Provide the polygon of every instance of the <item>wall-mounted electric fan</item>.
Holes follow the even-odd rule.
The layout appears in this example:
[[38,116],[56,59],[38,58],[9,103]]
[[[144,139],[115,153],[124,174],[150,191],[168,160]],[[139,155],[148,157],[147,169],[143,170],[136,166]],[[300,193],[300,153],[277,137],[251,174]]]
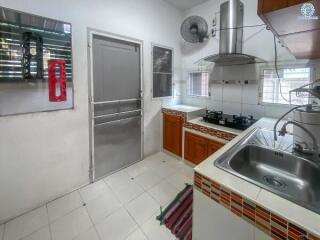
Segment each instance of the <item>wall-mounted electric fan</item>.
[[208,38],[208,25],[205,19],[199,16],[191,16],[184,20],[184,21],[181,27],[181,34],[185,41],[186,41],[190,43],[197,43],[202,42],[206,39]]

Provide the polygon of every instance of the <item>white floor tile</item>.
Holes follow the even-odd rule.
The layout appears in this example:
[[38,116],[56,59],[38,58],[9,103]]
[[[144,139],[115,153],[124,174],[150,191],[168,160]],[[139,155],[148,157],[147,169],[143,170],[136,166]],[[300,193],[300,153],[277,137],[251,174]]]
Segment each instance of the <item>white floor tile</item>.
[[[174,199],[177,193],[183,189],[186,182],[193,183],[193,169],[182,162],[164,153],[158,153],[124,170],[118,172],[108,177],[103,180],[85,187],[64,197],[49,203],[45,206],[28,213],[9,222],[5,226],[0,224],[0,240],[111,240],[166,240],[175,239],[165,227],[159,225],[159,222],[154,218],[158,215],[160,205],[164,207]],[[96,225],[96,228],[93,227],[93,221]],[[82,206],[85,201],[86,207]],[[138,224],[143,227],[139,229]],[[126,204],[124,208],[122,204]]]
[[49,231],[49,226],[45,226],[47,227],[43,228],[40,230],[32,234],[27,237],[22,239],[23,240],[51,240],[50,229]]
[[152,170],[150,170],[142,174],[135,178],[135,180],[144,190],[148,190],[157,184],[161,182],[162,178],[159,176],[158,176],[156,172]]
[[122,208],[116,212],[108,217],[102,222],[96,225],[97,230],[100,236],[100,240],[123,240],[136,230],[138,227],[134,221],[124,208]]
[[119,200],[111,193],[107,194],[104,194],[97,198],[87,203],[87,208],[92,221],[96,224],[96,223],[100,222],[106,218],[109,215],[114,212],[122,206]]
[[125,239],[128,240],[147,240],[146,236],[145,235],[141,229],[140,228],[138,229],[127,238]]
[[186,187],[186,184],[191,184],[191,180],[181,173],[179,172],[178,172],[166,179],[166,181],[172,185],[176,188],[181,191]]
[[144,190],[138,184],[133,181],[130,182],[130,183],[124,186],[114,189],[114,191],[118,199],[124,204],[136,198],[144,192]]
[[161,226],[159,222],[159,221],[156,220],[156,215],[155,215],[149,219],[142,227],[142,229],[148,238],[150,240],[174,240],[175,238],[165,226]]
[[91,228],[93,224],[92,223],[85,208],[83,207],[82,207],[74,211],[52,223],[51,224],[52,239],[55,240],[68,240],[72,239],[77,236],[81,233]]
[[179,172],[186,176],[187,178],[191,180],[191,182],[193,182],[194,172],[193,168],[185,164],[184,164],[179,168]]
[[104,179],[107,184],[114,190],[114,189],[118,189],[120,187],[127,185],[131,182],[133,181],[132,177],[128,175],[128,173],[124,170],[122,170],[118,172],[112,175],[111,175]]
[[125,169],[125,170],[130,176],[135,178],[140,175],[144,173],[149,170],[150,170],[149,165],[147,161],[143,160],[144,161],[141,161]]
[[17,240],[27,236],[36,231],[47,225],[48,225],[48,221],[47,210],[45,206],[42,207],[37,209],[19,217],[11,221],[6,224],[5,229],[4,240]]
[[166,181],[162,181],[162,182],[155,186],[148,191],[151,195],[160,205],[164,207],[165,206],[169,203],[175,198],[179,191],[179,190],[174,187]]
[[98,234],[97,233],[94,227],[93,227],[88,230],[82,233],[73,239],[74,240],[99,240]]
[[3,240],[4,230],[4,224],[0,225],[0,240]]
[[160,211],[160,207],[158,203],[147,193],[143,193],[143,194],[129,203],[125,205],[126,209],[128,210],[130,214],[135,220],[140,226],[144,223],[158,211]]
[[173,165],[168,164],[166,163],[162,163],[164,164],[160,164],[155,170],[155,171],[157,174],[158,175],[162,178],[166,178],[173,175],[174,174],[178,171],[177,167],[176,167]]
[[83,203],[78,191],[69,194],[65,196],[47,204],[49,219],[50,223],[51,222],[65,215],[82,206],[84,204]]
[[106,184],[103,180],[99,180],[101,181],[96,182],[85,187],[79,190],[80,193],[82,198],[84,201],[86,203],[97,198],[102,195],[111,192],[111,190]]

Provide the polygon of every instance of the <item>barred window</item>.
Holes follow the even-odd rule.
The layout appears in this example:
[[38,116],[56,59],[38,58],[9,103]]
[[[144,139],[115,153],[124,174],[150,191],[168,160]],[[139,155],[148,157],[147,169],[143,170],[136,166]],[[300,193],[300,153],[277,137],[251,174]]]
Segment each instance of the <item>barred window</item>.
[[188,94],[189,96],[202,97],[208,97],[209,95],[209,73],[207,72],[191,72],[193,73],[189,73],[188,90]]
[[[278,75],[279,73],[280,82],[275,69],[264,69],[262,78],[263,82],[262,97],[262,103],[285,104],[289,104],[288,100],[289,100],[290,96],[289,91],[311,82],[311,68],[307,67],[308,68],[282,68],[278,69]],[[294,104],[300,105],[304,104],[308,104],[309,100],[307,96],[303,97],[303,96],[298,97],[296,94],[291,94],[291,103]]]

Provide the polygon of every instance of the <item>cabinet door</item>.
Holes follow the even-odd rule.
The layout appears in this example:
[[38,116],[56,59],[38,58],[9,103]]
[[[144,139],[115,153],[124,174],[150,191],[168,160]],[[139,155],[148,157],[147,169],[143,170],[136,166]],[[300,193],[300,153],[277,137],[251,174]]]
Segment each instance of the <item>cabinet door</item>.
[[185,141],[184,158],[189,161],[196,165],[200,163],[207,158],[207,154],[208,148],[207,139],[191,133],[187,132],[185,132]]
[[224,146],[224,144],[220,142],[211,140],[208,140],[208,157],[215,153],[217,151]]
[[286,0],[259,0],[258,5],[259,10],[259,14],[262,14],[278,10],[284,8],[286,8],[288,5],[288,1]]
[[181,157],[182,149],[182,120],[180,117],[166,114],[165,114],[163,116],[163,148]]

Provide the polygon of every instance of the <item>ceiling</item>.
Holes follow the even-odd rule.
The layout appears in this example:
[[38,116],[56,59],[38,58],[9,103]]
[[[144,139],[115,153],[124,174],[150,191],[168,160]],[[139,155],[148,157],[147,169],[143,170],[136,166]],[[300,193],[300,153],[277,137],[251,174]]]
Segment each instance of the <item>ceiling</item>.
[[179,9],[182,10],[187,10],[199,4],[206,2],[208,0],[163,0],[173,5]]

